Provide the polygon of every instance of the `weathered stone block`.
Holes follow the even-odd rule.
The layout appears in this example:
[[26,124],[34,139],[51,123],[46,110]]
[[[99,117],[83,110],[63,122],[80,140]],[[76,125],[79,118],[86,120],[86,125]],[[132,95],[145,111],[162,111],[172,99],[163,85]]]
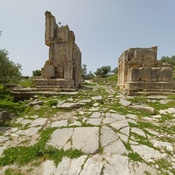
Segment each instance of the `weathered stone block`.
[[45,65],[45,66],[43,70],[43,76],[44,78],[48,78],[55,77],[54,67],[51,65]]
[[9,113],[6,111],[1,111],[0,114],[0,124],[3,123],[10,118]]

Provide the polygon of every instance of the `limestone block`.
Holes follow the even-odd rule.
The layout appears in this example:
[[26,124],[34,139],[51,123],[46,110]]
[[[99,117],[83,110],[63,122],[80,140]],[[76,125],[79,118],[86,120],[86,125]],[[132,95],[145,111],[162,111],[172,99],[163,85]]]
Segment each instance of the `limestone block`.
[[50,12],[46,11],[45,14],[45,22],[46,20],[45,25],[46,30],[45,33],[45,44],[49,46],[50,46],[52,41],[54,37],[55,28],[57,27],[56,23],[55,18]]
[[74,129],[74,132],[72,138],[72,148],[75,149],[80,149],[85,153],[94,153],[98,150],[99,146],[99,128],[97,127],[79,127],[78,129],[78,127]]
[[162,81],[173,81],[173,70],[169,67],[163,67],[160,73],[162,78]]
[[143,61],[148,62],[146,61],[150,62],[156,60],[156,52],[152,49],[143,48],[141,49],[136,49],[134,53],[134,58],[132,58],[136,61]]
[[66,26],[63,26],[59,27],[57,33],[58,41],[68,41],[69,37],[68,39],[69,35],[69,28],[66,24]]
[[160,75],[161,68],[155,67],[152,68],[152,73],[151,80],[154,81],[160,81],[160,80],[161,76],[160,78],[161,73]]
[[43,76],[44,78],[48,78],[55,77],[54,67],[51,65],[46,65],[43,70]]
[[131,80],[134,81],[139,81],[140,75],[140,70],[138,68],[134,67],[135,68],[131,68],[131,73],[130,77],[131,75]]
[[152,68],[150,67],[143,67],[141,68],[140,69],[140,80],[146,81],[150,81],[151,80],[152,72]]

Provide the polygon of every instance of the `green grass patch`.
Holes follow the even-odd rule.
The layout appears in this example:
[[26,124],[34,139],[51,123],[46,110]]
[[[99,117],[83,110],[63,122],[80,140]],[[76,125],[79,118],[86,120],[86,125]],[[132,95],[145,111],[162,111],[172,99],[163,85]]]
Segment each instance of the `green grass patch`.
[[33,83],[31,79],[23,79],[19,82],[19,86],[20,85],[25,88],[30,87],[34,84]]
[[14,102],[13,101],[4,99],[5,100],[0,100],[0,108],[4,110],[6,110],[11,113],[17,116],[18,116],[24,112],[26,108],[26,105],[24,103]]
[[124,145],[127,150],[131,151],[132,150],[131,146],[129,142],[125,143],[127,142],[123,142]]
[[132,152],[128,154],[128,158],[134,161],[143,161],[143,160],[139,154],[135,152]]
[[94,78],[93,81],[100,85],[109,85],[116,86],[118,79],[118,75],[116,74],[110,74],[105,77],[103,78]]
[[171,162],[170,162],[166,159],[161,158],[161,159],[156,160],[155,163],[158,164],[159,168],[159,169],[165,171],[163,170],[167,170],[171,169],[172,165]]
[[137,142],[142,145],[145,145],[149,147],[154,148],[153,145],[149,140],[149,139],[146,138],[133,132],[131,132],[131,136],[132,135],[135,137],[136,141]]
[[140,95],[136,96],[132,99],[129,100],[133,103],[137,103],[146,104],[147,103],[147,99],[146,96],[138,96]]
[[0,109],[5,110],[16,116],[18,116],[24,112],[26,108],[26,106],[25,102],[13,102],[13,97],[10,96],[10,92],[9,89],[4,87],[5,86],[0,85]]
[[3,166],[14,164],[23,165],[29,163],[30,161],[42,159],[45,160],[45,159],[49,159],[53,160],[57,165],[62,159],[62,158],[66,156],[70,158],[76,158],[81,156],[82,155],[83,155],[82,151],[78,150],[74,149],[76,150],[71,149],[64,151],[63,149],[59,150],[51,146],[47,146],[46,144],[50,137],[53,132],[56,128],[48,128],[41,133],[41,138],[38,143],[37,143],[34,145],[26,147],[22,146],[7,148],[9,149],[4,150],[3,155],[0,159],[0,165]]
[[46,103],[46,104],[50,106],[50,107],[55,106],[59,105],[58,104],[58,100],[54,99],[50,100]]
[[96,86],[96,84],[91,82],[92,83],[84,82],[83,81],[83,85],[88,86]]
[[165,121],[169,121],[175,118],[174,117],[172,114],[167,114],[165,115],[160,115],[162,116],[159,120],[160,123],[164,123]]
[[151,173],[147,171],[144,171],[144,174],[147,175],[151,175]]
[[19,171],[21,170],[9,168],[5,170],[4,175],[25,175]]

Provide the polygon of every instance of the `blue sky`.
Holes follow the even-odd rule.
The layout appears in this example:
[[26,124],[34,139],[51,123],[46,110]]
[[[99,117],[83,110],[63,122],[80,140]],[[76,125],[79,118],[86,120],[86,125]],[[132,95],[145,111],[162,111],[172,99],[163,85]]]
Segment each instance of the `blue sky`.
[[134,47],[145,47],[158,46],[158,60],[163,56],[170,56],[175,55],[175,0],[87,0],[32,0],[28,1],[20,0],[2,0],[0,7],[0,29],[2,32],[0,39],[0,49],[5,49],[9,51],[9,57],[13,62],[22,64],[22,71],[23,75],[32,75],[32,70],[41,69],[48,58],[48,52],[49,48],[45,45],[44,39],[45,25],[45,11],[50,11],[56,17],[57,23],[61,22],[63,26],[68,24],[70,29],[74,31],[76,38],[76,42],[82,53],[82,63],[87,65],[88,72],[89,71],[95,72],[98,67],[110,65],[112,69],[118,66],[118,58],[126,49]]

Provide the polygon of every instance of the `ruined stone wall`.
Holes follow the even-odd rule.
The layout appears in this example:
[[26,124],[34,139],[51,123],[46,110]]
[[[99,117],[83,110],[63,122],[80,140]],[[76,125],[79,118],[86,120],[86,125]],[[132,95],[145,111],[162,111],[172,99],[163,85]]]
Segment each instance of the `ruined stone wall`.
[[131,94],[138,91],[157,91],[157,90],[162,92],[165,91],[174,91],[173,73],[171,65],[165,64],[164,64],[160,61],[157,60],[157,47],[154,47],[150,48],[131,48],[123,52],[118,61],[118,82],[117,86],[121,89],[122,89],[128,92],[128,94]]
[[55,17],[49,12],[47,11],[45,14],[45,28],[46,26],[45,35],[45,44],[50,47],[49,48],[49,58],[45,63],[44,67],[42,69],[42,77],[45,78],[50,79],[48,78],[64,79],[68,80],[69,79],[74,81],[74,85],[76,86],[80,86],[81,82],[81,53],[78,47],[75,43],[75,36],[72,30],[71,32],[69,28],[66,24],[66,26],[58,26],[56,23]]

